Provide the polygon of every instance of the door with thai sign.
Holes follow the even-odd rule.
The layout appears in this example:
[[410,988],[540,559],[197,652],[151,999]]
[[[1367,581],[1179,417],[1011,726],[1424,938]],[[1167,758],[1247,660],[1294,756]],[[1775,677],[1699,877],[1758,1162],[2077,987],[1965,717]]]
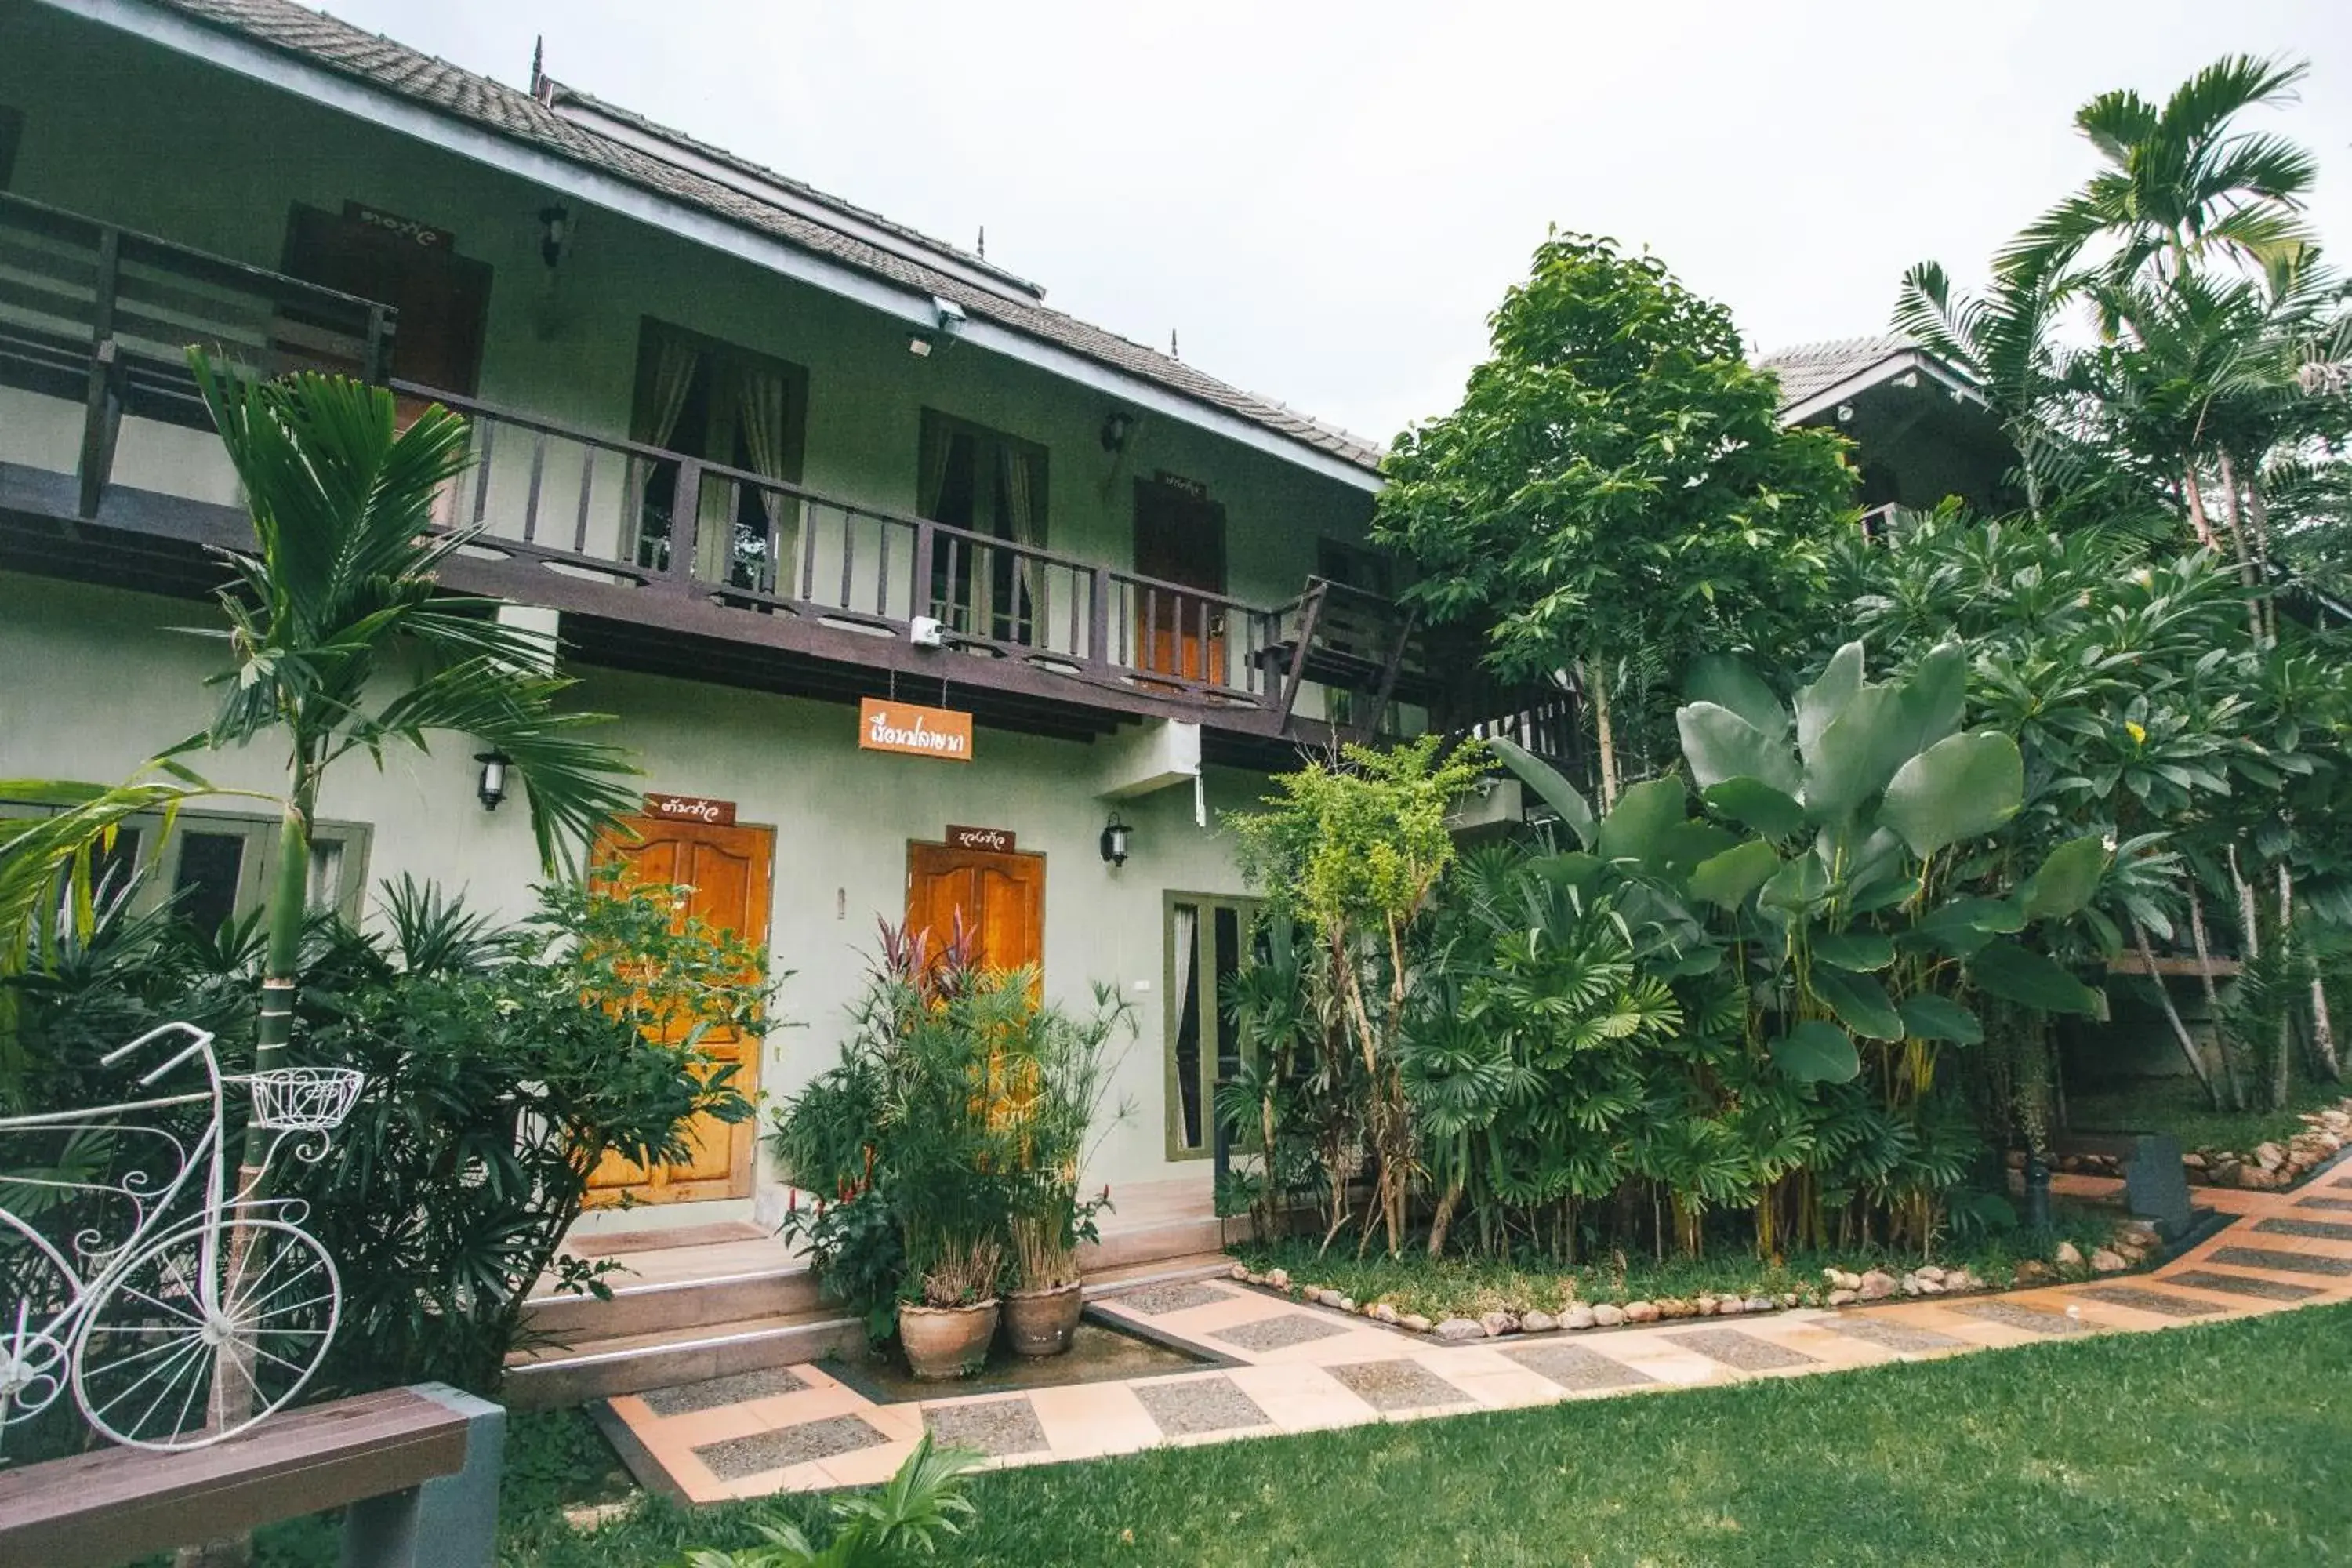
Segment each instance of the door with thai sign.
[[[607,834],[598,844],[593,864],[603,868],[617,861],[634,881],[689,886],[687,912],[756,944],[764,942],[769,926],[775,832],[768,827],[665,820],[640,816],[624,820],[639,837],[633,842],[619,834]],[[612,1205],[625,1195],[646,1203],[749,1197],[757,1127],[751,1120],[730,1124],[698,1116],[688,1131],[692,1152],[682,1162],[648,1168],[609,1155],[591,1176],[591,1205]],[[760,1037],[756,1033],[713,1027],[700,1040],[700,1048],[718,1061],[735,1066],[733,1086],[748,1096],[756,1091]]]
[[[1224,509],[1194,488],[1165,479],[1139,479],[1135,486],[1134,569],[1138,575],[1176,587],[1135,584],[1129,614],[1139,670],[1215,685],[1226,684],[1223,596],[1226,583],[1226,521]],[[1200,589],[1200,597],[1177,588]]]
[[973,962],[991,968],[1010,969],[1030,966],[1042,976],[1044,856],[915,843],[908,845],[908,922],[909,932],[929,932],[930,952],[937,953],[950,941],[959,911],[973,945]]

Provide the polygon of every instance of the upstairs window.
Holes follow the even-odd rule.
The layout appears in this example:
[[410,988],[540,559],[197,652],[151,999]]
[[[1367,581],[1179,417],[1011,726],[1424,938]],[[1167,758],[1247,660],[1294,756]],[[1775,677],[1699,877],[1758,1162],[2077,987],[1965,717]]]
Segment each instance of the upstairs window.
[[[1046,448],[1030,441],[925,409],[918,471],[918,511],[927,519],[1013,545],[1042,549],[1046,545],[1047,471]],[[956,632],[1007,642],[1035,644],[1042,580],[1021,552],[947,537],[933,547],[930,613]]]

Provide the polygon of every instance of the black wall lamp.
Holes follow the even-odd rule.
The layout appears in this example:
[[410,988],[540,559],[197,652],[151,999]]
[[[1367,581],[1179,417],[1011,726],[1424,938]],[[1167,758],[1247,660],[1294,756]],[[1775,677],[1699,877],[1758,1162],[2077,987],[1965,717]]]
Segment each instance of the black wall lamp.
[[507,773],[512,759],[501,752],[494,750],[477,754],[475,759],[479,765],[477,792],[484,810],[494,812],[507,795]]
[[1099,837],[1099,848],[1102,859],[1114,868],[1122,867],[1129,858],[1131,830],[1115,811]]
[[567,207],[560,205],[551,205],[540,210],[538,216],[541,230],[541,255],[545,266],[552,271],[561,260],[570,236],[570,215]]
[[1125,410],[1114,410],[1106,418],[1099,433],[1099,439],[1105,452],[1115,454],[1123,453],[1126,449],[1135,424],[1135,416]]

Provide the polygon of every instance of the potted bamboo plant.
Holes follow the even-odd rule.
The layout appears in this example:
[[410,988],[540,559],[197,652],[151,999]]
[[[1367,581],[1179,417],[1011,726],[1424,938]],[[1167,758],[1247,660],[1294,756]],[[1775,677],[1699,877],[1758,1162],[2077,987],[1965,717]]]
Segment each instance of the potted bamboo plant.
[[1097,1215],[1110,1207],[1108,1185],[1095,1198],[1079,1198],[1079,1177],[1095,1140],[1129,1113],[1125,1104],[1107,1120],[1102,1116],[1104,1100],[1117,1064],[1111,1053],[1114,1042],[1134,1035],[1133,1010],[1112,987],[1097,986],[1093,1012],[1076,1019],[1054,1007],[1033,1007],[1024,1023],[1020,1051],[1003,1061],[1021,1162],[1009,1223],[1015,1287],[1005,1300],[1007,1335],[1016,1353],[1033,1358],[1057,1355],[1069,1350],[1084,1305],[1078,1248],[1097,1239]]

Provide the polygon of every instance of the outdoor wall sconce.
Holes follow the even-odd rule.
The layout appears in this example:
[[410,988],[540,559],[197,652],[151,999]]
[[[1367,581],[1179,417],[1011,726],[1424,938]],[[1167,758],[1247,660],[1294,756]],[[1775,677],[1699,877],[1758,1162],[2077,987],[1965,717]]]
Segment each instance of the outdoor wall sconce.
[[1135,422],[1135,416],[1124,410],[1115,410],[1106,417],[1099,435],[1102,447],[1107,453],[1118,454],[1126,450]]
[[475,755],[475,759],[479,765],[477,793],[484,810],[494,812],[505,797],[507,791],[507,773],[511,759],[501,752],[494,750]]
[[563,254],[570,234],[570,216],[567,208],[560,205],[551,205],[540,210],[538,216],[541,230],[540,252],[543,262],[550,270],[556,268]]
[[1131,830],[1115,811],[1099,837],[1099,849],[1102,859],[1115,868],[1122,867],[1129,858]]

